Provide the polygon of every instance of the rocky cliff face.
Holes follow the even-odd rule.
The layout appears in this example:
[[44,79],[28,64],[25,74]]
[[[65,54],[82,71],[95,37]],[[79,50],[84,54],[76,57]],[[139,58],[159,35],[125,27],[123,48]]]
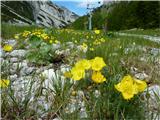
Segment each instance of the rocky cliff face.
[[75,21],[78,17],[76,14],[63,7],[60,7],[50,1],[46,0],[48,1],[2,1],[1,4],[2,22],[18,23],[19,24],[33,24],[50,27],[51,26],[58,27],[56,28],[61,28]]

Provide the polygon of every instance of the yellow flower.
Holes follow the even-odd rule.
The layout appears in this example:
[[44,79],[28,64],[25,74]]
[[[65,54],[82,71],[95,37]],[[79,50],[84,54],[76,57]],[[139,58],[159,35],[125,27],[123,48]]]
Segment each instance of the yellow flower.
[[68,71],[63,74],[65,76],[63,77],[69,78],[73,77],[72,76],[71,72]]
[[100,34],[100,30],[96,30],[94,31],[96,34]]
[[5,45],[3,48],[3,50],[9,52],[13,50],[13,47],[10,45]]
[[119,92],[122,92],[126,89],[128,89],[128,86],[133,84],[133,80],[132,80],[131,76],[128,75],[124,77],[123,78],[120,83],[119,82],[116,86],[115,84],[115,87]]
[[126,100],[133,98],[136,93],[137,95],[139,91],[140,92],[144,91],[144,90],[147,86],[147,84],[143,81],[139,81],[141,80],[134,79],[129,75],[125,76],[124,76],[120,83],[119,82],[116,86],[115,84],[115,87],[118,91],[122,93],[124,99],[128,99]]
[[3,88],[8,87],[8,86],[10,82],[10,80],[6,80],[2,79],[1,81],[0,79],[0,88]]
[[137,87],[137,91],[139,92],[143,92],[147,87],[147,85],[145,81],[134,79],[134,83]]
[[49,40],[49,43],[52,44],[53,42],[53,40]]
[[90,48],[90,51],[94,51],[94,48]]
[[100,70],[105,66],[106,66],[105,62],[104,62],[103,58],[99,57],[95,57],[94,59],[90,60],[91,64],[92,70],[99,71]]
[[92,80],[96,83],[101,83],[107,80],[106,79],[103,75],[102,75],[100,71],[94,71],[92,75]]
[[71,69],[72,78],[75,80],[79,80],[85,77],[85,71],[81,69],[74,67]]
[[89,37],[90,36],[86,36],[87,40]]
[[80,60],[75,64],[76,68],[82,69],[85,70],[89,69],[91,66],[90,61],[85,59],[81,59],[83,60]]
[[88,47],[87,44],[83,43],[81,46],[82,50],[85,51],[86,51]]
[[128,75],[124,77],[121,82],[116,85],[115,86],[116,89],[120,92],[122,92],[123,98],[129,100],[127,99],[131,99],[134,95],[134,94],[138,93],[137,92],[135,88],[135,86],[133,86],[133,80],[131,76],[129,75]]
[[77,40],[75,40],[75,43],[77,43]]
[[24,31],[22,35],[24,37],[26,37],[32,32],[28,31]]
[[19,36],[17,35],[14,36],[15,39],[19,39]]
[[124,99],[128,100],[134,97],[133,90],[127,90],[129,91],[122,92],[122,95]]
[[55,44],[58,44],[60,42],[57,40],[55,40]]

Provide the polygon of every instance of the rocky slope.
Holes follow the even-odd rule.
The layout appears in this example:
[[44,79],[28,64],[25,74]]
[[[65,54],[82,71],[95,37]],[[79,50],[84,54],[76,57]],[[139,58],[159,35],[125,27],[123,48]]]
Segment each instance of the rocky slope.
[[44,26],[48,26],[46,27],[53,26],[59,28],[63,27],[75,21],[78,17],[79,16],[70,11],[66,8],[57,6],[57,5],[48,0],[46,1],[2,1],[1,4],[2,22],[6,22],[20,24],[34,24]]

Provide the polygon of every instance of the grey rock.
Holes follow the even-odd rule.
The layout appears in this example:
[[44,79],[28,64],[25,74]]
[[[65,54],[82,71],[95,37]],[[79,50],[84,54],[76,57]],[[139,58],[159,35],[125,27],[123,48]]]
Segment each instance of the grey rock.
[[66,45],[71,49],[75,48],[74,47],[74,43],[72,42],[67,42]]
[[47,66],[40,67],[35,69],[37,69],[36,72],[38,74],[42,73],[43,71],[49,69],[53,68],[53,64],[50,64]]
[[139,73],[135,74],[135,77],[138,79],[143,80],[149,77],[146,73],[142,72],[143,73]]
[[5,43],[11,45],[11,46],[15,46],[17,42],[16,40],[12,39],[13,40],[9,40],[5,41]]
[[150,52],[152,55],[156,56],[156,55],[160,54],[160,49],[154,48],[152,48]]
[[0,48],[0,57],[4,57],[5,55],[5,53],[1,47]]
[[145,99],[144,103],[146,103],[146,107],[148,107],[145,109],[149,108],[148,111],[150,113],[146,113],[149,115],[147,115],[147,119],[151,119],[151,118],[155,120],[159,120],[160,118],[159,109],[160,111],[160,101],[159,103],[160,97],[160,86],[158,85],[153,85],[149,87],[147,88],[149,89],[145,90],[144,95],[144,101]]
[[138,69],[134,67],[132,67],[131,66],[130,71],[132,74],[136,74],[138,71]]
[[15,75],[11,75],[10,78],[11,81],[15,81],[17,78],[18,77],[17,74],[13,74]]
[[68,56],[70,55],[70,49],[65,49],[67,50],[56,50],[55,52],[57,55],[61,55]]
[[0,63],[3,63],[4,62],[4,58],[1,58],[0,56]]
[[19,59],[15,57],[14,57],[9,60],[13,63],[18,62]]
[[20,75],[23,76],[28,75],[34,72],[35,68],[33,67],[23,67],[20,72]]
[[10,70],[11,74],[15,74],[17,71],[19,73],[22,68],[27,68],[27,63],[23,61],[24,62],[17,63],[13,63]]
[[23,77],[20,77],[15,80],[12,84],[12,88],[15,92],[14,91],[14,96],[21,101],[22,101],[26,98],[25,97],[29,91],[31,84],[31,83],[34,79],[33,80],[32,76],[27,76]]
[[13,50],[9,55],[12,57],[20,57],[20,58],[25,56],[25,55],[27,51],[22,49],[18,49],[20,50]]
[[55,50],[59,49],[61,46],[60,44],[52,44],[52,48]]
[[55,119],[51,119],[54,120],[63,120],[60,118],[53,118]]

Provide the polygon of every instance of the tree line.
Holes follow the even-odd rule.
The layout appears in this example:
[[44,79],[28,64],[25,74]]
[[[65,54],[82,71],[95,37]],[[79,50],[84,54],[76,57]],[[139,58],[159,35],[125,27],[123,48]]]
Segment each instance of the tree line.
[[[136,28],[146,29],[159,28],[160,26],[160,1],[123,1],[115,2],[116,1],[102,5],[101,7],[97,8],[93,11],[92,23],[93,29],[99,29],[116,30],[120,30]],[[88,28],[88,14],[77,19],[75,22],[68,26],[70,28],[78,29],[83,30],[87,30]]]

